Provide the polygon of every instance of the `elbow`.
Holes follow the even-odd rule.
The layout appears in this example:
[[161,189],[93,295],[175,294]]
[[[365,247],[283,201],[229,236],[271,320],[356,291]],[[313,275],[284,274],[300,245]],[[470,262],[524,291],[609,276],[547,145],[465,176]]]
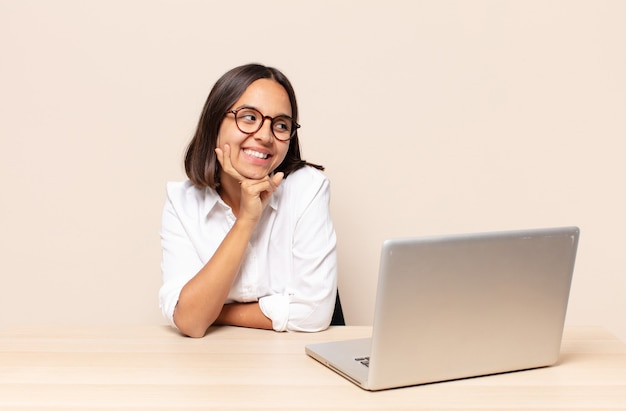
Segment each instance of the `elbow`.
[[201,338],[205,336],[209,326],[200,325],[196,324],[190,324],[180,323],[176,322],[176,326],[181,333],[186,336],[192,338]]
[[325,314],[321,316],[307,316],[306,318],[298,319],[294,318],[288,322],[286,329],[288,331],[293,331],[309,333],[314,333],[323,331],[329,328],[331,324],[331,319],[326,317]]
[[200,329],[194,330],[185,331],[179,329],[183,335],[187,336],[185,337],[196,338],[201,338],[205,336],[206,334],[206,330],[202,331]]
[[329,328],[329,323],[317,324],[309,324],[311,323],[303,324],[298,324],[290,323],[286,330],[287,331],[297,332],[310,333],[315,333],[319,332],[324,331]]
[[184,335],[191,338],[201,338],[205,336],[209,327],[212,325],[213,321],[203,321],[187,316],[183,315],[177,307],[174,313],[174,323],[177,329]]

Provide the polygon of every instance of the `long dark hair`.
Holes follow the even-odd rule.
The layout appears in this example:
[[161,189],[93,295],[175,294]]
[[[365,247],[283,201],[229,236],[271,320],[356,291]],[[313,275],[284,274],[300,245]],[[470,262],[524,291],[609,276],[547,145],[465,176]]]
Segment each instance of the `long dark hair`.
[[[259,79],[271,79],[282,85],[288,95],[291,105],[293,119],[298,122],[298,111],[295,93],[291,84],[285,75],[276,69],[258,64],[247,64],[230,70],[221,77],[214,85],[206,101],[194,136],[188,146],[184,162],[186,174],[196,187],[204,188],[208,186],[215,189],[219,186],[221,168],[215,152],[218,134],[225,113],[241,96],[252,83]],[[291,173],[307,165],[323,170],[322,166],[310,163],[301,158],[298,135],[297,130],[295,135],[289,142],[289,147],[285,158],[275,171],[283,171],[286,177]]]

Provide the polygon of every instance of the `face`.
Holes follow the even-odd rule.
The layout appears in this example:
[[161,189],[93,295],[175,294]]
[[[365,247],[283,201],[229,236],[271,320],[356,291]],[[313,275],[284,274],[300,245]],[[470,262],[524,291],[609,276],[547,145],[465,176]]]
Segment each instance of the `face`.
[[[235,169],[246,178],[255,179],[260,179],[272,173],[283,162],[289,147],[289,141],[281,141],[275,138],[271,129],[271,121],[266,118],[260,130],[253,134],[245,134],[238,129],[233,114],[227,114],[224,118],[220,127],[217,142],[217,146],[223,149],[225,144],[229,144],[231,153],[231,161]],[[234,110],[244,106],[254,108],[264,115],[273,118],[280,115],[286,115],[291,117],[291,104],[287,93],[283,87],[275,81],[270,79],[259,79],[252,83],[230,109]],[[229,178],[224,172],[221,178]]]

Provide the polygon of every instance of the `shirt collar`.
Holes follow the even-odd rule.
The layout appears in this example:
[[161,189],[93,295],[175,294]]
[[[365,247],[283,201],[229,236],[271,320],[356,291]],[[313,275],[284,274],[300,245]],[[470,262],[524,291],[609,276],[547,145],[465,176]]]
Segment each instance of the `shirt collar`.
[[210,213],[213,208],[219,203],[217,202],[222,202],[220,197],[216,190],[207,186],[204,190],[204,200],[202,208],[202,214],[206,216]]
[[282,183],[278,188],[272,195],[269,200],[268,206],[272,208],[275,211],[278,207],[278,203],[281,196],[282,196],[283,190]]

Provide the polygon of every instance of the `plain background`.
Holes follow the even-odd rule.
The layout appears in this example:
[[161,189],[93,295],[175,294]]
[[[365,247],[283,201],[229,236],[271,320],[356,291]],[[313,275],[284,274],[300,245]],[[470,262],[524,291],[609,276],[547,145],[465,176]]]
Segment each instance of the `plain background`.
[[582,232],[567,321],[571,325],[602,325],[626,340],[625,216],[626,60],[626,1],[398,1],[337,0],[319,1],[162,1],[148,0],[56,1],[0,0],[0,276],[0,327],[23,324],[163,324],[157,297],[161,280],[159,229],[166,182],[185,179],[181,160],[209,90],[222,73],[242,63],[259,62],[282,69],[295,86],[301,110],[301,142],[305,159],[323,164],[332,182],[332,211],[339,242],[339,282],[348,324],[371,324],[380,250],[384,238],[569,225],[579,225]]

